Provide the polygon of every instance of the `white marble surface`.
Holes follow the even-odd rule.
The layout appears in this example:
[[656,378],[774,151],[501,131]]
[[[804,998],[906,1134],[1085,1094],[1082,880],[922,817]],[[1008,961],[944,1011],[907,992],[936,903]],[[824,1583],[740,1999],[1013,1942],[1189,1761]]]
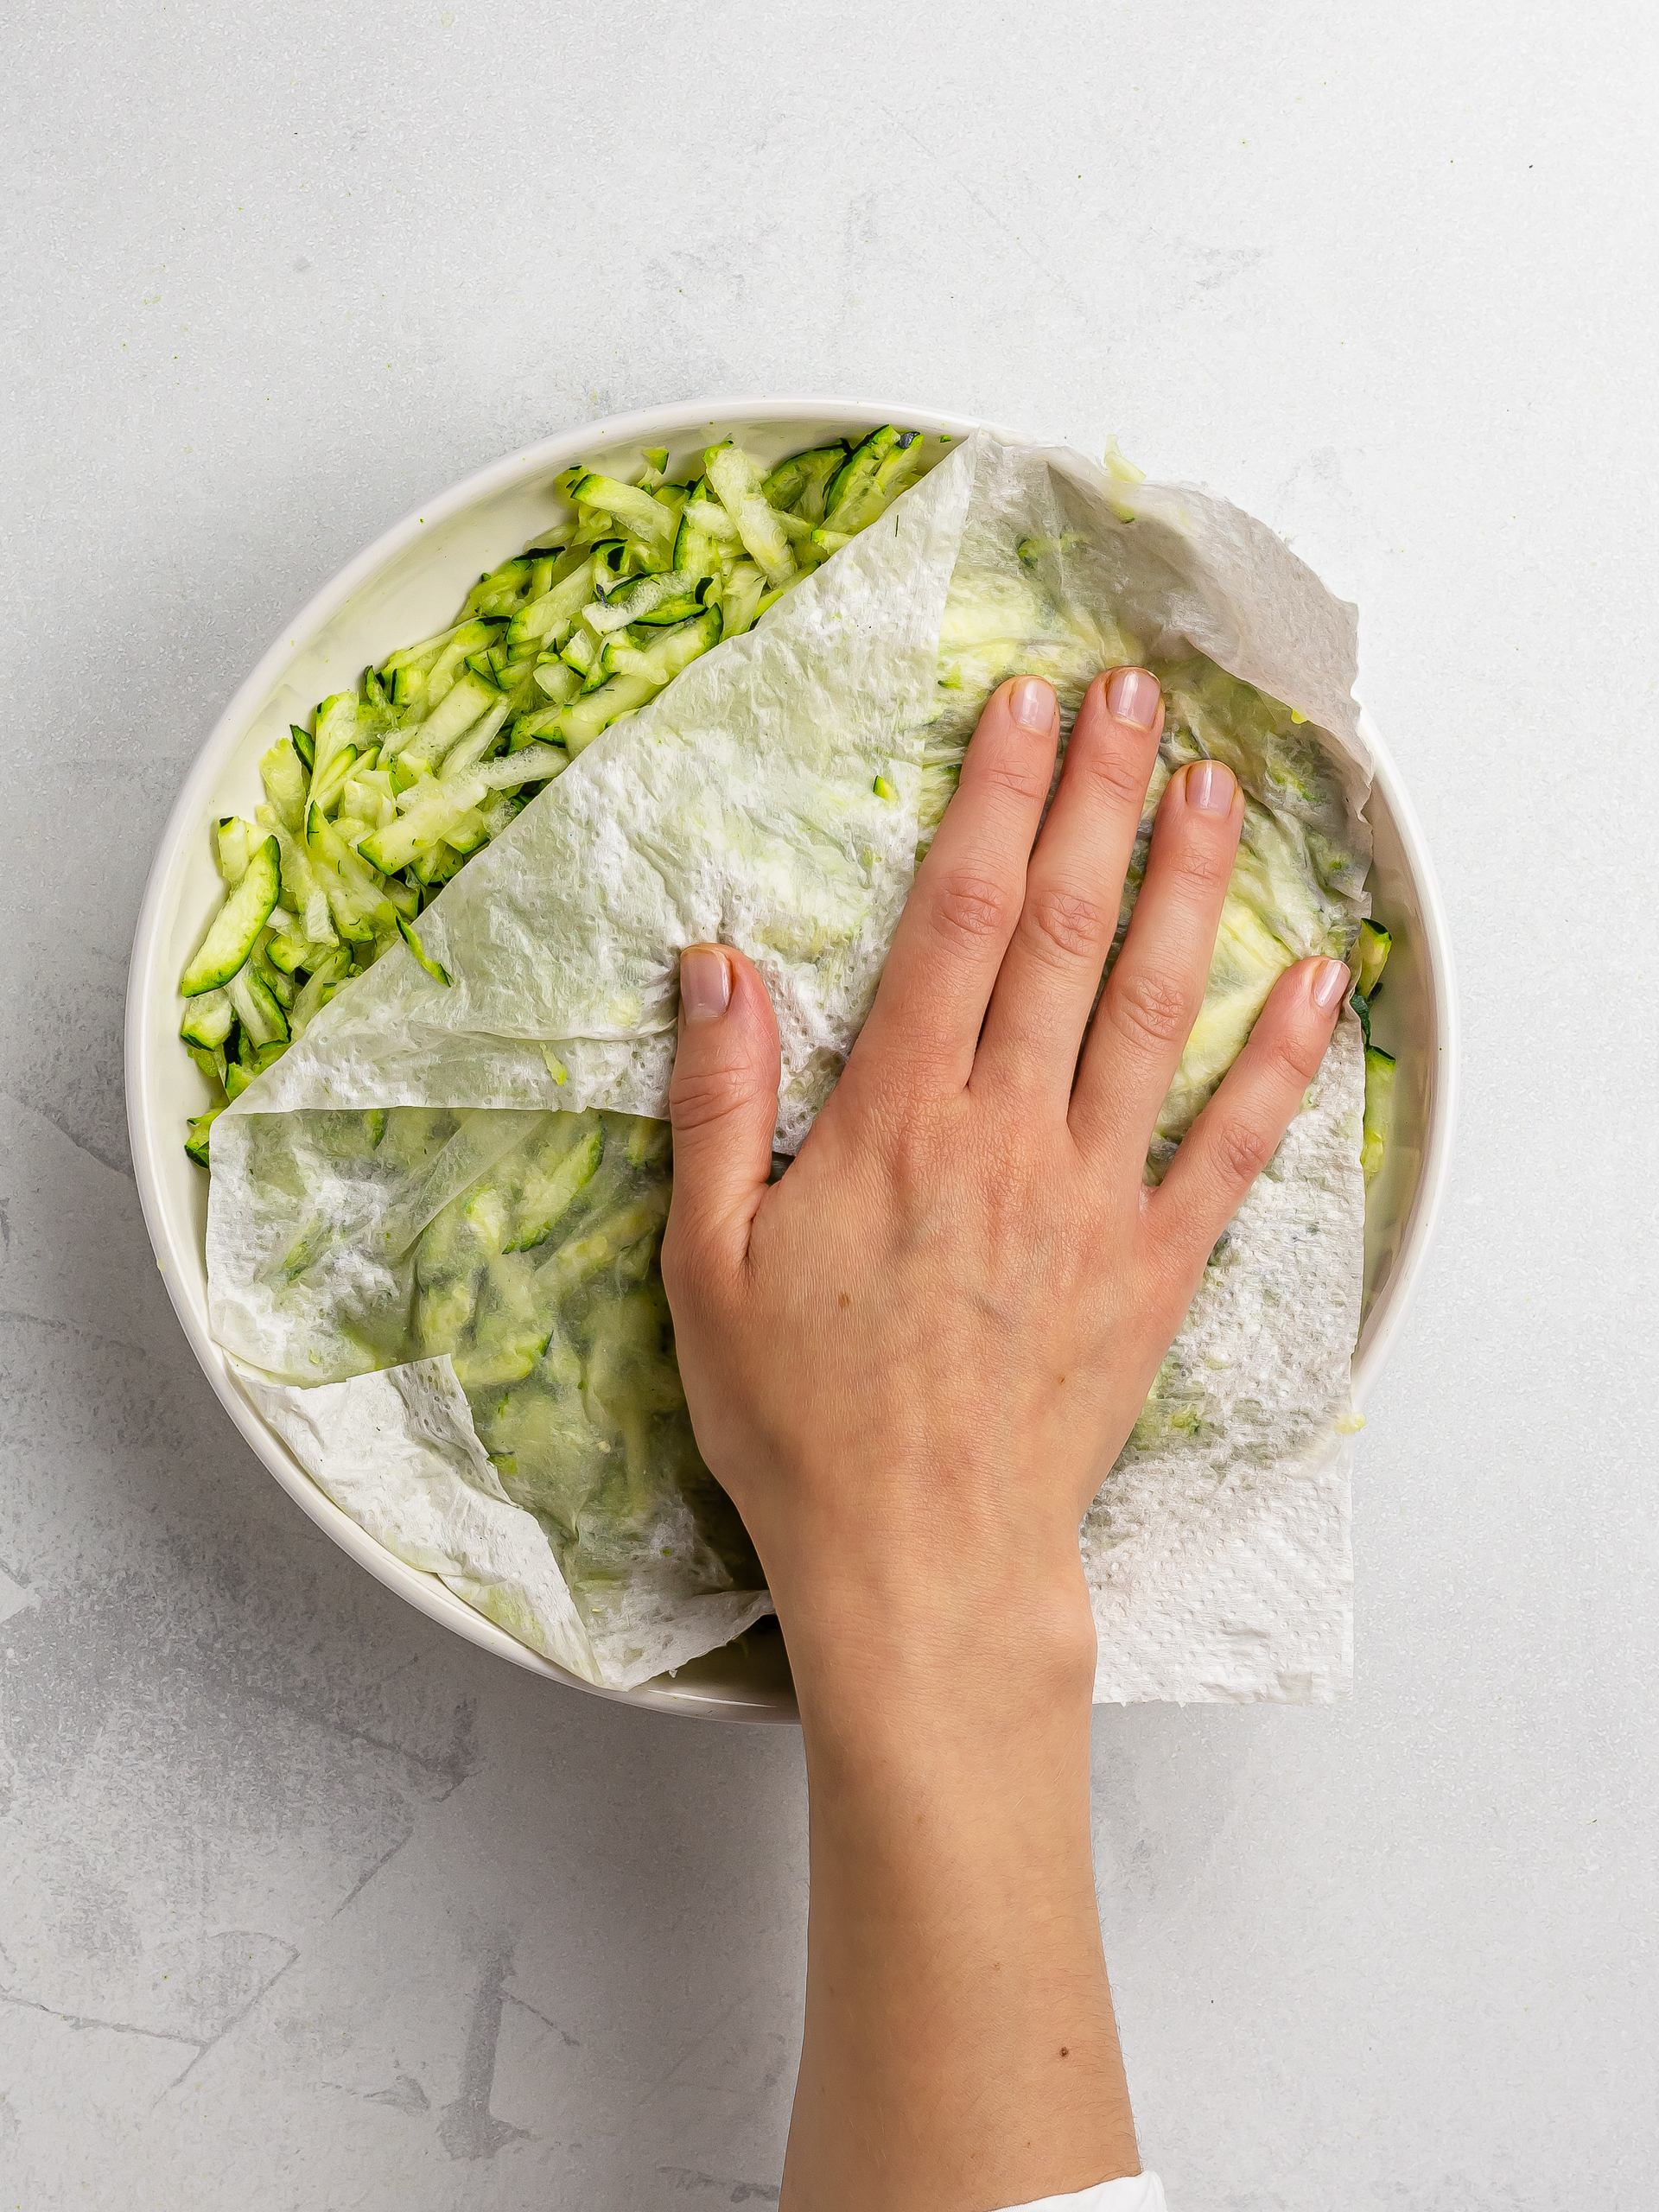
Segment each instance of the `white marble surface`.
[[1416,796],[1443,875],[1465,988],[1467,1102],[1448,1217],[1420,1303],[1371,1410],[1357,1491],[1358,1692],[1344,1710],[1107,1711],[1096,1726],[1099,1880],[1143,2141],[1179,2212],[1560,2212],[1649,2205],[1656,2168],[1654,1581],[1656,532],[1651,11],[1621,3],[1051,5],[486,9],[476,3],[60,8],[21,0],[5,22],[6,688],[0,1122],[0,2209],[616,2212],[776,2201],[800,1994],[805,1869],[798,1740],[638,1715],[547,1688],[434,1629],[334,1552],[257,1467],[194,1367],[148,1252],[126,1160],[118,1044],[127,947],[149,854],[188,760],[283,616],[413,500],[523,439],[603,411],[702,391],[830,390],[932,400],[1210,481],[1273,521],[1363,611],[1366,696]]

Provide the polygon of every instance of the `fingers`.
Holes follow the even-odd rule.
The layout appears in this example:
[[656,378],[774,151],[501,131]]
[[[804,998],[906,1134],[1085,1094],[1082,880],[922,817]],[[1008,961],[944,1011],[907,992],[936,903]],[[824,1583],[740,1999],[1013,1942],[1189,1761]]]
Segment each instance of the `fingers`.
[[974,1071],[975,1090],[988,1082],[1013,1099],[1065,1114],[1069,1106],[1080,1047],[1116,930],[1123,882],[1134,848],[1163,722],[1163,703],[1155,677],[1142,669],[1122,668],[1092,683],[1076,719],[1058,790],[1027,868],[1024,906],[995,988]]
[[967,753],[960,785],[914,884],[887,959],[874,1007],[855,1048],[861,1074],[900,1070],[906,1084],[940,1094],[961,1090],[968,1082],[988,1001],[1021,909],[1029,856],[1052,779],[1058,735],[1058,707],[1052,687],[1039,678],[1022,677],[998,688],[986,706]]
[[698,1270],[734,1273],[747,1255],[750,1226],[768,1182],[780,1071],[778,1029],[764,983],[746,957],[728,948],[703,945],[686,949],[680,963],[680,1027],[670,1098],[674,1141],[674,1186],[663,1250],[664,1276],[672,1295]]
[[1208,760],[1179,770],[1170,779],[1154,823],[1146,874],[1130,925],[1090,1032],[1071,1109],[1071,1126],[1080,1139],[1109,1146],[1125,1158],[1141,1159],[1202,1001],[1224,898],[1243,820],[1243,798],[1230,768]]
[[1346,966],[1332,958],[1301,962],[1278,980],[1239,1057],[1180,1146],[1161,1185],[1147,1201],[1155,1235],[1164,1241],[1176,1262],[1196,1274],[1262,1167],[1271,1158],[1320,1065],[1352,980]]

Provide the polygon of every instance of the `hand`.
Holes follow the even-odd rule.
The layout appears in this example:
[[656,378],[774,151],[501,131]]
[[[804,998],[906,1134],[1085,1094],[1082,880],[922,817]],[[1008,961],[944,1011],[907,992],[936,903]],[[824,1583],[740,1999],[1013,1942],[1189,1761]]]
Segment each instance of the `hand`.
[[1079,1608],[1077,1525],[1131,1428],[1219,1235],[1276,1145],[1321,1059],[1350,980],[1339,962],[1304,962],[1282,978],[1243,1053],[1156,1190],[1141,1174],[1154,1123],[1200,1002],[1243,818],[1243,797],[1226,766],[1207,762],[1175,775],[1163,798],[1134,925],[1090,1027],[1163,720],[1156,683],[1141,671],[1094,684],[1079,714],[1055,801],[1038,836],[1058,736],[1054,693],[1036,678],[1004,686],[988,704],[951,805],[906,907],[873,1011],[839,1084],[788,1175],[767,1187],[779,1065],[775,1028],[760,978],[739,953],[696,947],[683,960],[683,1035],[672,1090],[676,1184],[663,1261],[698,1442],[755,1539],[798,1663],[855,1607],[880,1667],[895,1634],[925,1636],[953,1667],[983,1635],[986,1607],[1041,1590]]
[[836,1090],[787,1175],[767,1185],[779,1065],[775,1025],[760,976],[732,950],[693,947],[682,958],[682,1028],[672,1092],[676,1183],[662,1259],[692,1420],[703,1455],[743,1516],[768,1576],[796,1674],[812,1792],[814,1888],[807,2029],[784,2199],[787,2207],[982,2205],[1084,2186],[1136,2166],[1094,1910],[1087,1838],[1087,1730],[1095,1641],[1077,1544],[1079,1520],[1129,1432],[1218,1236],[1281,1136],[1324,1053],[1350,979],[1338,961],[1304,962],[1281,978],[1242,1055],[1154,1190],[1142,1178],[1154,1121],[1200,1004],[1244,804],[1228,768],[1201,762],[1170,779],[1129,932],[1091,1019],[1162,726],[1162,701],[1146,671],[1121,670],[1090,688],[1046,819],[1058,728],[1051,687],[1023,677],[993,696],[901,921],[873,1010]]

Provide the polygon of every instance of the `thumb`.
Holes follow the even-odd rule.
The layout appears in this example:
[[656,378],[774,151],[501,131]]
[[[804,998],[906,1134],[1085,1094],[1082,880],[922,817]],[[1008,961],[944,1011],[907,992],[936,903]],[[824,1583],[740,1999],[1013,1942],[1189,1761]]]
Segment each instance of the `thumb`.
[[683,1274],[683,1268],[734,1269],[747,1251],[751,1224],[767,1185],[781,1068],[777,1026],[764,982],[748,959],[730,948],[704,944],[686,949],[680,963],[680,1027],[670,1099],[674,1141],[674,1178],[671,1214],[664,1242],[664,1265],[671,1274]]

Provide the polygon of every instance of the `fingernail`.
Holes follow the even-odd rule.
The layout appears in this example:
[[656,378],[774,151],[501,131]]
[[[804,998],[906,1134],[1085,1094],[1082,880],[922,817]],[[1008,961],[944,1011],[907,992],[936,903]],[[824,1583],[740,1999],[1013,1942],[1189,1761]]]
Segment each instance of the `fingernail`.
[[1032,733],[1046,734],[1052,727],[1055,714],[1055,695],[1051,685],[1041,678],[1024,677],[1014,683],[1009,696],[1009,709],[1014,721]]
[[1150,729],[1155,720],[1160,696],[1157,680],[1147,671],[1135,668],[1122,668],[1114,672],[1107,683],[1106,703],[1114,718],[1139,728]]
[[1208,815],[1224,816],[1230,810],[1236,790],[1236,780],[1230,769],[1217,760],[1203,760],[1188,768],[1185,781],[1185,794],[1188,805]]
[[731,989],[731,967],[722,952],[710,946],[688,948],[680,961],[680,989],[682,1011],[688,1024],[709,1020],[722,1016],[729,1002]]
[[1329,1012],[1338,1006],[1351,988],[1351,976],[1345,964],[1335,959],[1325,960],[1313,981],[1312,995],[1314,1005],[1321,1011]]

